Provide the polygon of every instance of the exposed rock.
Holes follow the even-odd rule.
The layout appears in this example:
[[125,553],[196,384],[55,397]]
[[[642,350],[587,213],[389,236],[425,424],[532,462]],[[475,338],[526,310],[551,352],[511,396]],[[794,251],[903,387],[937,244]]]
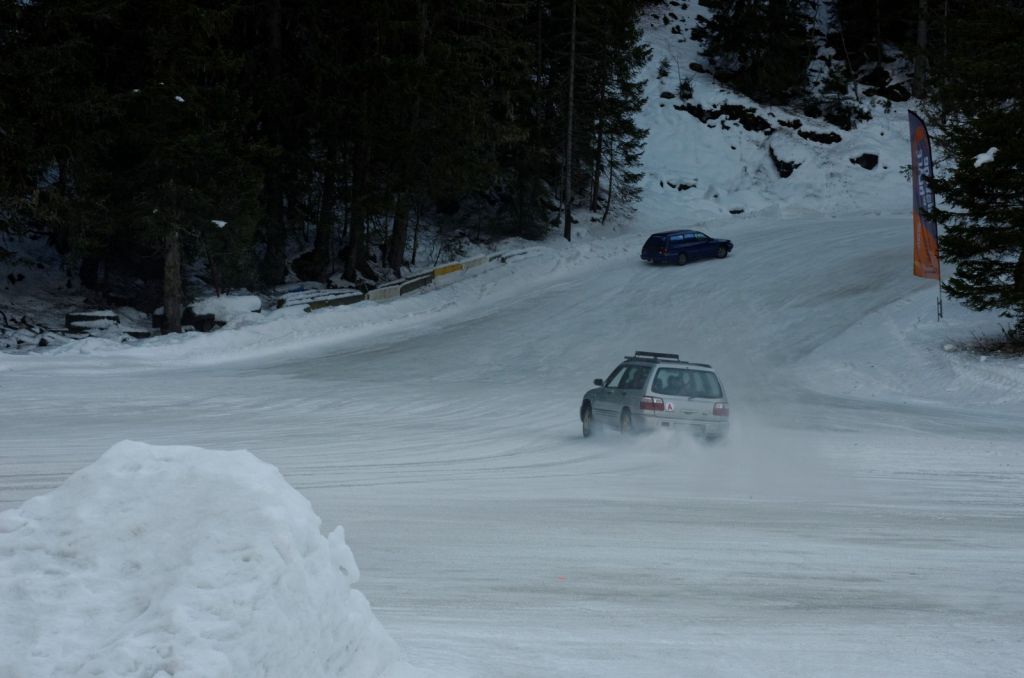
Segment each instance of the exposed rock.
[[877,154],[869,153],[865,153],[857,157],[850,159],[851,163],[859,165],[865,169],[870,170],[874,169],[878,165],[879,158]]
[[893,102],[904,102],[909,100],[911,95],[907,88],[899,84],[890,84],[879,88],[868,88],[863,92],[868,96],[877,96]]
[[675,105],[676,110],[686,111],[702,122],[706,123],[721,117],[736,121],[749,131],[760,131],[770,134],[773,130],[772,125],[765,119],[757,115],[754,108],[737,105],[725,104],[713,109],[706,109],[698,104]]
[[824,144],[831,144],[841,142],[842,138],[839,134],[832,132],[823,133],[806,130],[799,130],[798,135],[802,138]]
[[773,148],[769,144],[769,155],[780,177],[785,178],[789,177],[800,165],[800,163],[781,160],[775,153]]

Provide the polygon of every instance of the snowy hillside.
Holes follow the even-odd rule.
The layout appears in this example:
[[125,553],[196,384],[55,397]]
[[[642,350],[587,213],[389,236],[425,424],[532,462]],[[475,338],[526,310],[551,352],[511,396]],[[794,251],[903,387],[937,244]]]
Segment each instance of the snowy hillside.
[[[887,112],[884,100],[864,97],[864,105],[872,107],[873,118],[849,132],[793,110],[762,107],[743,96],[724,88],[704,71],[707,65],[700,53],[700,44],[689,37],[699,15],[710,11],[694,2],[687,6],[657,10],[647,18],[647,38],[654,55],[648,67],[647,108],[640,123],[651,130],[644,159],[646,173],[644,215],[676,222],[701,220],[739,213],[750,215],[768,209],[807,210],[825,214],[890,212],[908,209],[907,182],[899,170],[910,162],[906,105],[896,104]],[[689,81],[693,98],[679,99],[679,81]],[[870,170],[854,161],[866,155],[877,156],[877,164]],[[771,156],[791,165],[788,176],[782,176]],[[659,79],[658,65],[667,58],[671,73]]]

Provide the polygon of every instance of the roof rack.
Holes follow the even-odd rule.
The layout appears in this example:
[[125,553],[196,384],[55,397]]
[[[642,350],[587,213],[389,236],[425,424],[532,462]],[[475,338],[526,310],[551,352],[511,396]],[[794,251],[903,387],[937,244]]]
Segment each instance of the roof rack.
[[626,356],[625,360],[638,360],[658,362],[674,362],[684,364],[711,368],[711,364],[693,362],[681,360],[678,354],[662,353],[638,350],[634,352],[634,356]]
[[627,359],[637,358],[642,359],[651,359],[657,361],[661,360],[668,361],[680,361],[679,354],[662,353],[646,351],[640,351],[638,350],[634,352],[634,356],[626,356]]

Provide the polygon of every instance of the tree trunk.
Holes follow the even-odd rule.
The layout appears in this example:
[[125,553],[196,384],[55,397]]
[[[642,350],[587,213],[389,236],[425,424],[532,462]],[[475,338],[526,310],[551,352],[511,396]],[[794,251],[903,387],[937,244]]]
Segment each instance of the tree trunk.
[[328,145],[319,210],[314,241],[313,260],[319,282],[326,283],[329,276],[331,237],[335,222],[336,188],[336,164],[337,154],[332,145]]
[[919,11],[917,33],[917,50],[914,61],[914,73],[912,85],[913,93],[916,97],[923,97],[925,90],[928,64],[927,55],[928,9],[928,0],[919,0]]
[[1014,269],[1013,278],[1013,286],[1015,301],[1024,312],[1024,249],[1022,249]]
[[[604,134],[604,118],[599,118],[597,125],[597,134],[595,158],[593,163],[590,208],[591,212],[595,212],[598,208],[599,204],[599,198],[600,178],[602,165]],[[599,99],[599,111],[603,114],[604,105],[606,93],[604,87],[602,86]]]
[[408,229],[408,210],[405,199],[404,194],[400,194],[396,199],[394,221],[388,251],[388,265],[397,277],[401,277],[401,268],[403,263]]
[[874,37],[876,52],[876,67],[880,69],[883,68],[883,47],[882,42],[881,19],[880,0],[875,0],[874,5]]
[[[612,150],[610,153],[608,163],[608,179],[607,198],[604,212],[601,219],[601,223],[604,223],[609,213],[612,202],[613,190],[614,164],[614,159],[611,155]],[[610,148],[613,149],[615,144],[609,143]]]
[[165,238],[164,280],[163,285],[164,309],[164,333],[181,332],[181,322],[183,311],[184,299],[181,269],[181,254],[179,232],[175,226]]
[[348,238],[343,277],[350,282],[356,282],[358,278],[358,271],[364,260],[362,253],[364,248],[366,214],[365,201],[365,193],[366,187],[364,177],[366,162],[365,153],[359,148],[353,155],[353,162],[351,183],[352,191],[352,197],[349,209],[350,215],[349,219]]
[[565,169],[564,226],[563,234],[566,241],[571,241],[572,231],[572,176],[573,164],[572,160],[573,138],[574,75],[575,63],[576,13],[576,0],[572,0],[572,13],[570,45],[569,81],[568,86],[567,131]]
[[266,227],[266,247],[263,263],[263,279],[266,284],[274,285],[283,281],[287,272],[286,249],[286,229],[285,224],[286,216],[280,178],[277,170],[272,170],[266,181],[266,198],[267,202]]
[[420,221],[420,216],[421,210],[419,206],[414,210],[415,214],[412,249],[411,254],[411,262],[415,267],[419,243]]
[[350,282],[356,282],[358,278],[358,270],[361,263],[360,251],[364,247],[363,243],[365,228],[365,216],[361,198],[356,197],[350,207],[351,215],[350,219],[349,234],[345,259],[343,277]]
[[[263,278],[265,283],[274,284],[282,282],[287,272],[286,251],[286,213],[284,207],[283,174],[276,164],[269,169],[265,183],[265,192],[267,203],[266,234],[266,247],[263,264]],[[267,60],[268,76],[272,88],[281,87],[282,73],[281,0],[266,0],[266,25],[269,42]],[[271,146],[276,149],[282,149],[282,122],[279,107],[276,103],[269,106],[263,121]]]

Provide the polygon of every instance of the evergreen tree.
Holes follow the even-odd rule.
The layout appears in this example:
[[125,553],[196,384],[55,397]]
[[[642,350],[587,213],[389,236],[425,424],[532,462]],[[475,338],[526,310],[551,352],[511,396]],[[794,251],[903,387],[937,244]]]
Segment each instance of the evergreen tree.
[[83,260],[146,260],[164,256],[164,299],[170,331],[178,329],[184,292],[181,277],[182,248],[195,250],[199,238],[217,219],[231,223],[233,235],[245,244],[246,223],[257,208],[252,196],[253,175],[245,160],[247,151],[240,137],[246,123],[245,107],[236,94],[239,63],[224,47],[224,37],[233,25],[237,6],[218,4],[215,8],[180,1],[147,8],[130,2],[97,3],[41,0],[26,7],[36,41],[24,56],[41,62],[23,99],[26,110],[40,114],[34,133],[35,181],[41,194],[35,217],[47,221]]
[[708,57],[717,78],[732,85],[740,92],[761,103],[768,104],[785,104],[802,92],[806,82],[807,68],[814,54],[809,34],[810,0],[719,0],[716,13],[703,27],[704,55]]
[[128,262],[132,278],[163,279],[168,310],[182,305],[181,270],[204,269],[213,287],[280,283],[289,272],[289,252],[307,250],[292,266],[299,275],[326,280],[336,261],[353,283],[376,277],[371,258],[399,275],[406,259],[410,226],[423,217],[437,225],[473,223],[479,235],[540,237],[548,231],[566,169],[572,176],[575,196],[603,209],[635,199],[639,155],[645,133],[632,122],[643,101],[635,75],[648,57],[636,25],[640,0],[579,3],[579,65],[572,162],[566,162],[568,45],[572,0],[389,0],[341,5],[303,0],[137,3],[126,0],[0,0],[0,224],[35,225],[81,262],[88,284],[103,286],[100,270]]
[[[942,258],[955,264],[955,273],[943,286],[947,293],[977,310],[998,309],[1006,316],[1016,319],[1014,338],[1024,344],[1024,134],[1024,77],[1019,66],[1024,49],[1024,9],[1019,2],[1005,1],[958,7],[948,28],[949,43],[946,58],[935,54],[929,117],[944,158],[937,164],[945,170],[931,184],[942,201],[934,216],[946,227],[940,241]],[[976,159],[991,148],[996,149],[990,162]]]

